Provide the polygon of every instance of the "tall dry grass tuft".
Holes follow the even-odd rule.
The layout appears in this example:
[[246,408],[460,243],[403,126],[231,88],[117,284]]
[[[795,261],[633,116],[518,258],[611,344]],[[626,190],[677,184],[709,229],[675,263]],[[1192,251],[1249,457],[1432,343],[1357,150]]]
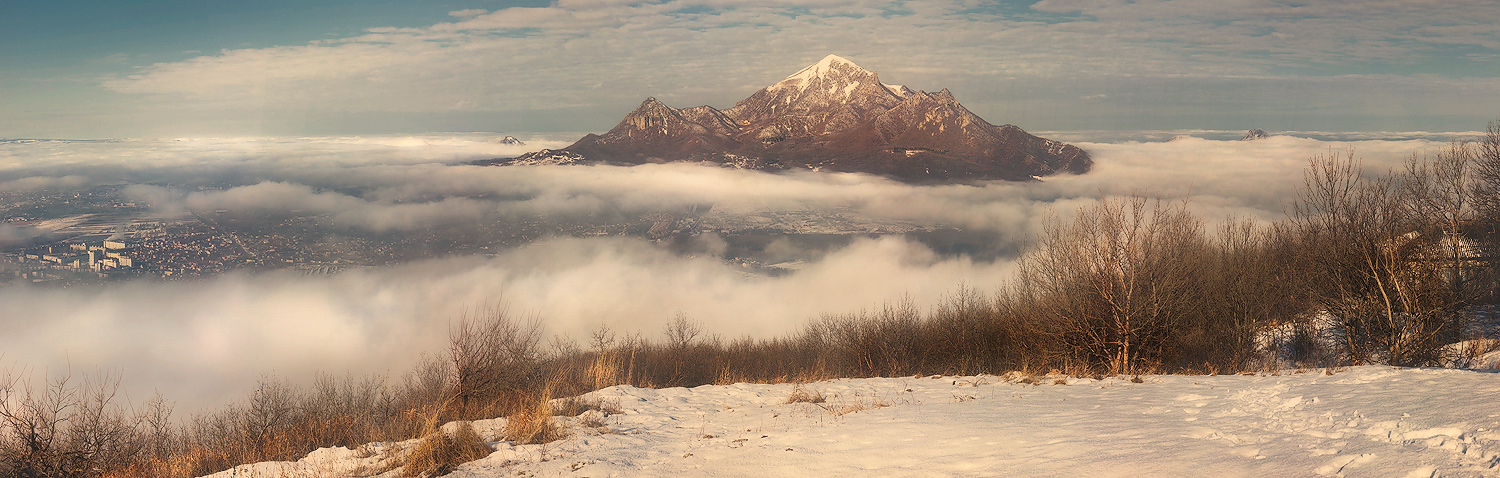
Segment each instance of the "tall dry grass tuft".
[[401,477],[433,477],[448,474],[459,465],[486,457],[495,450],[476,433],[469,421],[456,422],[452,433],[438,428],[425,436],[404,456]]
[[568,435],[568,430],[553,420],[554,412],[551,403],[551,391],[549,386],[543,392],[528,398],[526,405],[509,415],[504,429],[502,438],[517,445],[547,443],[564,438]]
[[592,359],[588,361],[585,373],[587,383],[594,389],[601,389],[628,382],[627,378],[622,374],[623,370],[622,363],[624,362],[618,353],[611,351],[593,353]]

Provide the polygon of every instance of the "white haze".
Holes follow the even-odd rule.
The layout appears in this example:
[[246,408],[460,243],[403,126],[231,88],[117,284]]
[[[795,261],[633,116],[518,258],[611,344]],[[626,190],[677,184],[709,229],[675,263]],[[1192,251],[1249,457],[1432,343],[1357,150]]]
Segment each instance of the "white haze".
[[[262,373],[304,381],[315,372],[401,375],[424,353],[441,352],[449,325],[465,311],[504,302],[514,314],[539,317],[549,333],[580,340],[598,325],[658,337],[665,321],[678,311],[705,322],[709,331],[727,337],[784,335],[823,313],[848,313],[908,297],[925,310],[964,284],[986,292],[1004,283],[1013,257],[986,260],[936,253],[918,241],[898,236],[862,238],[832,251],[815,253],[804,268],[780,276],[758,275],[718,257],[724,241],[706,233],[688,253],[635,238],[554,238],[488,256],[456,256],[314,277],[292,273],[230,274],[189,282],[138,281],[61,289],[17,285],[0,289],[0,366],[43,372],[119,371],[132,401],[141,402],[157,389],[189,411],[216,406],[247,393]],[[722,212],[821,211],[985,232],[1001,243],[1021,244],[1050,211],[1064,215],[1103,196],[1142,193],[1189,200],[1190,207],[1210,222],[1233,216],[1273,222],[1296,192],[1308,157],[1352,147],[1370,171],[1394,168],[1410,155],[1434,151],[1446,143],[1427,140],[1332,142],[1283,136],[1249,142],[1181,138],[1168,142],[1076,143],[1093,154],[1096,170],[1084,175],[1049,178],[1041,183],[917,186],[853,174],[770,174],[682,164],[630,167],[476,167],[460,163],[564,143],[537,137],[526,147],[495,146],[491,137],[457,135],[438,137],[0,143],[0,193],[126,183],[123,193],[168,215],[189,208],[324,213],[346,227],[372,231],[400,231],[533,214],[562,218],[616,214],[624,217],[707,202]],[[36,235],[30,227],[2,225],[0,245]]]

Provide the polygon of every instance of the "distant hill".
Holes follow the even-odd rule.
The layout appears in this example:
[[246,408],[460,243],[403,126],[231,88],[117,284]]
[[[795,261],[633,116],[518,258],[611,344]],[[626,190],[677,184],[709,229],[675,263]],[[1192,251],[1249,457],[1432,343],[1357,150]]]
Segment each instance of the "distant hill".
[[1257,128],[1248,130],[1246,135],[1242,137],[1241,141],[1249,141],[1268,138],[1270,137],[1270,134],[1265,131]]

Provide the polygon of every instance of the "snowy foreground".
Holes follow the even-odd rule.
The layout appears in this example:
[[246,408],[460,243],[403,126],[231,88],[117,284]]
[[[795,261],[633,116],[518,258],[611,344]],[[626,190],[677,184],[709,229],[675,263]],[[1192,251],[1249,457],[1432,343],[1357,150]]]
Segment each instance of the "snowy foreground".
[[[573,436],[548,445],[511,446],[501,441],[491,456],[459,467],[453,477],[550,476],[1366,476],[1378,477],[1500,476],[1500,372],[1441,369],[1403,369],[1366,365],[1326,374],[1324,370],[1288,371],[1276,376],[1145,376],[1140,384],[1122,376],[1101,380],[1055,377],[1022,380],[1022,376],[936,377],[845,379],[801,385],[803,391],[825,395],[825,403],[786,403],[795,386],[743,384],[653,390],[618,385],[586,396],[618,404],[620,413],[603,418],[604,428],[582,426],[599,411],[568,419]],[[336,448],[318,450],[300,461],[245,465],[213,476],[362,476],[379,469],[383,451],[392,445],[375,444],[359,450]],[[493,436],[504,424],[503,419],[474,422],[481,436]]]

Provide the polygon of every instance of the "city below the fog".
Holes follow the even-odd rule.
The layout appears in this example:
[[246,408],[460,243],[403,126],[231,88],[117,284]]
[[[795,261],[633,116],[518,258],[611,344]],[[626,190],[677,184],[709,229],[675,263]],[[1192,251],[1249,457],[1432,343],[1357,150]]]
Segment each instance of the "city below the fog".
[[443,256],[490,254],[550,237],[630,236],[671,244],[687,242],[707,231],[725,239],[731,249],[722,259],[752,272],[774,274],[796,269],[802,261],[767,262],[758,252],[771,239],[789,237],[805,242],[839,244],[859,235],[915,234],[956,247],[978,247],[951,239],[959,230],[896,220],[863,217],[839,211],[754,211],[743,214],[719,212],[708,204],[633,216],[617,215],[568,221],[538,216],[522,216],[421,231],[375,232],[338,226],[324,214],[264,214],[220,209],[171,214],[156,213],[148,204],[122,199],[119,186],[96,186],[83,191],[0,192],[0,222],[39,232],[34,237],[0,248],[0,285],[22,283],[65,286],[137,278],[176,280],[202,277],[236,270],[255,271],[290,269],[309,274],[329,274],[352,268],[380,266]]

